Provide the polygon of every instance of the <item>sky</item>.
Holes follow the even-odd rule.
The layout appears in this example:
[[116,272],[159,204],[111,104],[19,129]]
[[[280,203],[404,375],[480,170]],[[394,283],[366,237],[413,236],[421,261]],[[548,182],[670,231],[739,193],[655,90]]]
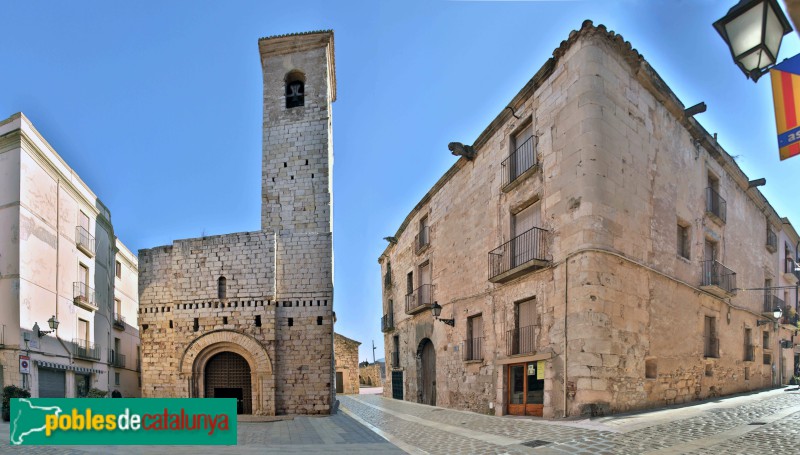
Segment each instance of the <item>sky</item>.
[[[64,159],[111,210],[115,233],[134,252],[185,238],[260,230],[262,81],[257,39],[269,35],[324,29],[335,30],[337,101],[333,104],[334,170],[335,331],[362,342],[359,358],[372,360],[371,344],[374,339],[377,359],[383,357],[381,281],[378,257],[407,214],[456,159],[446,148],[449,141],[472,143],[559,46],[586,18],[605,25],[630,41],[688,107],[704,100],[709,110],[694,117],[727,149],[750,179],[767,178],[767,185],[760,188],[778,212],[800,226],[800,208],[796,205],[800,157],[779,162],[769,77],[754,85],[734,66],[728,49],[712,26],[738,0],[452,1],[435,0],[309,1],[145,1],[127,2],[71,1],[4,2],[0,9],[0,119],[22,111]],[[784,39],[779,60],[800,53],[800,41],[795,31]]]

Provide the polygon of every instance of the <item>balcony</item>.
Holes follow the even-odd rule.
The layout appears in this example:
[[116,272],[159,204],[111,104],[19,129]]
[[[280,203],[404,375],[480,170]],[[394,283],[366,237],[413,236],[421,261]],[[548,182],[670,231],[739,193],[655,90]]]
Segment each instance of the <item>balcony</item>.
[[463,360],[466,361],[478,361],[483,360],[483,337],[474,338],[468,339],[464,341]]
[[429,226],[425,226],[420,229],[419,233],[415,237],[415,254],[419,254],[425,250],[429,246],[430,242],[429,235]]
[[536,331],[538,330],[538,326],[531,325],[529,326],[518,328],[507,331],[506,336],[506,354],[510,356],[517,355],[534,353],[536,348],[535,343]]
[[84,283],[80,282],[73,282],[73,300],[74,304],[90,311],[95,311],[98,309],[95,302],[94,290]]
[[732,271],[717,261],[713,260],[701,261],[702,267],[702,274],[701,289],[711,293],[719,297],[726,298],[736,294],[736,273]]
[[115,329],[121,330],[125,330],[126,321],[124,317],[117,313],[112,314],[112,324]]
[[719,339],[714,337],[706,337],[705,341],[704,352],[704,358],[719,358]]
[[73,356],[84,359],[93,360],[100,360],[100,349],[96,347],[94,343],[81,339],[72,339],[72,352]]
[[772,253],[777,251],[777,234],[770,229],[767,229],[766,236],[766,248]]
[[533,136],[521,144],[520,144],[512,154],[501,163],[501,189],[505,192],[509,191],[530,174],[534,172],[538,168],[538,164],[534,146],[536,141]]
[[126,368],[126,356],[121,354],[116,353],[113,349],[108,349],[108,357],[109,361],[108,363],[112,366],[116,368]]
[[720,224],[726,224],[726,202],[718,193],[714,188],[708,187],[706,190],[706,213],[714,220]]
[[782,314],[781,323],[787,325],[794,327],[792,328],[797,328],[800,321],[800,315],[796,312],[794,310],[791,305],[785,305],[782,309],[783,313]]
[[95,252],[95,238],[91,236],[88,230],[80,226],[76,226],[76,244],[77,248],[84,252],[84,253],[90,257],[94,256]]
[[530,271],[548,266],[550,262],[546,257],[547,250],[546,243],[548,231],[540,228],[534,227],[488,253],[488,267],[489,281],[495,283],[505,282],[520,276]]
[[755,346],[751,345],[745,345],[744,348],[744,361],[751,362],[755,361]]
[[786,280],[793,284],[797,282],[800,276],[800,272],[795,270],[796,266],[794,260],[788,256],[785,260],[784,277]]
[[433,302],[432,295],[432,285],[428,284],[420,286],[411,293],[406,295],[406,314],[415,314],[426,309],[430,308]]
[[399,353],[400,355],[400,353],[396,351],[391,353],[391,367],[394,368],[400,368]]
[[392,312],[384,315],[381,319],[381,329],[383,333],[385,333],[394,330],[393,316]]
[[771,316],[774,310],[779,308],[783,311],[786,311],[785,304],[784,300],[778,297],[769,291],[764,295],[764,304],[762,310],[762,312],[767,314]]

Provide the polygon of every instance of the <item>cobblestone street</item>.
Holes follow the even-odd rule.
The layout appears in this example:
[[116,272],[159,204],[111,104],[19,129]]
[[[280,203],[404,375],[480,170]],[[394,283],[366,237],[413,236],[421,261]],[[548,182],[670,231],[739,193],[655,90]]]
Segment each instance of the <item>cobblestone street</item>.
[[556,422],[524,418],[487,416],[468,412],[457,411],[388,399],[375,395],[339,396],[343,410],[407,452],[419,454],[517,454],[521,453],[540,454],[763,454],[772,453],[789,454],[800,453],[800,393],[780,390],[720,399],[699,404],[643,413],[586,420]]

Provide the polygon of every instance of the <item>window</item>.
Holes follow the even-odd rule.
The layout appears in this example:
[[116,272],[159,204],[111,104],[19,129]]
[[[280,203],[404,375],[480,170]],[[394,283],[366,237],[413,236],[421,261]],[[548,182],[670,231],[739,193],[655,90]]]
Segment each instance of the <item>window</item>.
[[657,359],[645,359],[645,375],[646,379],[657,379]]
[[198,318],[194,318],[193,323],[193,331],[196,332],[199,330],[199,320]]
[[429,244],[429,235],[428,216],[426,215],[420,219],[419,224],[419,231],[417,236],[416,249],[417,252],[421,251],[425,247]]
[[114,301],[114,314],[116,317],[118,319],[122,312],[122,304],[120,299],[115,298]]
[[771,354],[767,353],[764,353],[763,356],[763,364],[766,365],[771,365],[772,363],[772,358]]
[[770,334],[768,331],[764,331],[762,337],[763,349],[767,350],[771,349],[770,346]]
[[292,71],[287,74],[285,81],[286,83],[285,89],[286,109],[291,108],[304,106],[304,90],[305,76],[300,71]]
[[115,273],[117,278],[121,278],[122,272],[122,267],[120,262],[116,260],[115,265]]
[[516,303],[514,307],[514,329],[508,333],[508,355],[513,355],[531,353],[535,352],[535,328],[536,320],[535,309],[536,299],[531,299]]
[[688,226],[684,225],[679,222],[677,226],[677,254],[681,257],[686,259],[690,259],[690,247],[689,230]]
[[541,223],[540,201],[536,201],[518,212],[511,217],[511,240],[510,244],[511,254],[511,268],[516,267],[535,259],[543,259],[545,255],[544,252],[544,240],[539,227]]
[[393,348],[392,353],[391,364],[393,368],[399,368],[400,366],[399,358],[400,344],[399,339],[399,335],[395,335],[393,338]]
[[532,125],[529,125],[516,133],[509,142],[511,150],[509,158],[503,162],[504,174],[502,179],[504,186],[512,182],[536,164],[535,143],[535,139],[533,133]]
[[716,334],[716,317],[706,316],[705,319],[705,328],[704,332],[705,340],[705,344],[704,349],[705,353],[704,357],[719,358],[719,349],[718,340]]
[[293,326],[293,318],[291,317],[289,318],[288,319],[288,326],[291,327]]
[[412,294],[414,290],[413,285],[413,272],[408,272],[407,277],[407,295],[408,295]]
[[89,218],[86,214],[81,211],[78,216],[78,226],[86,230],[86,232],[88,236],[90,226],[90,222]]
[[745,367],[744,370],[744,378],[745,380],[749,380],[750,378],[750,367]]
[[322,325],[323,323],[323,318],[322,316],[318,316],[317,319],[317,325]]
[[482,315],[478,314],[467,319],[467,338],[465,342],[464,360],[479,360],[483,359],[482,347],[483,335]]
[[218,279],[218,298],[221,299],[225,299],[226,297],[227,291],[226,278],[223,276]]
[[255,318],[255,326],[257,327],[261,327],[261,317],[260,315],[256,315]]
[[752,328],[745,328],[744,335],[744,361],[754,361],[754,348],[752,344]]
[[115,381],[115,385],[119,386],[120,384],[120,374],[119,372],[115,372],[115,377],[114,375]]
[[228,324],[228,318],[227,316],[223,316],[223,325]]

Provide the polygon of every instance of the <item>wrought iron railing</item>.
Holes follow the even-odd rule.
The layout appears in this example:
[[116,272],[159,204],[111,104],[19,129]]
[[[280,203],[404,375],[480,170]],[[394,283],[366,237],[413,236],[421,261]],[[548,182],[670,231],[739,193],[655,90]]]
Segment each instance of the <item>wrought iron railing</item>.
[[429,226],[425,226],[420,229],[419,233],[415,237],[415,252],[419,252],[427,246],[429,245]]
[[762,311],[766,313],[772,313],[776,309],[781,309],[781,311],[785,311],[785,304],[784,300],[778,297],[770,291],[767,291],[764,296],[764,303]]
[[548,231],[541,228],[535,227],[514,238],[488,253],[488,258],[489,280],[510,270],[534,260],[547,261],[546,256],[547,252],[546,243],[546,236]]
[[515,151],[501,163],[501,168],[502,178],[501,185],[504,187],[512,182],[528,170],[537,164],[537,159],[535,151],[535,140],[533,135],[529,139],[518,145]]
[[386,332],[391,330],[394,329],[393,318],[393,314],[391,313],[386,313],[381,319],[381,328],[382,332]]
[[72,354],[76,357],[87,359],[96,360],[100,360],[100,349],[93,343],[87,340],[79,339],[72,339]]
[[726,222],[726,202],[713,187],[708,187],[706,190],[706,212],[718,217],[722,222]]
[[400,366],[400,359],[399,361],[400,353],[397,351],[391,353],[391,364],[392,368],[399,368]]
[[126,368],[126,356],[118,353],[112,349],[108,349],[108,359],[109,359],[108,363],[117,368]]
[[478,337],[464,340],[463,361],[482,360],[483,358],[483,337]]
[[766,244],[767,248],[774,252],[775,251],[777,250],[777,234],[770,229],[767,229],[766,236]]
[[75,302],[78,302],[93,306],[95,306],[95,299],[94,290],[88,286],[88,284],[80,282],[73,282],[73,297]]
[[125,328],[126,320],[123,316],[115,312],[112,316],[112,323],[114,327],[119,329],[123,329]]
[[744,348],[744,361],[748,361],[750,362],[755,361],[755,346],[751,345],[745,345]]
[[706,337],[705,341],[704,352],[704,357],[711,358],[719,358],[719,339],[715,337]]
[[513,355],[531,353],[535,352],[536,347],[535,342],[537,326],[533,325],[508,330],[506,334],[506,351],[507,355]]
[[91,235],[87,229],[81,226],[76,226],[76,246],[82,249],[86,252],[91,256],[95,255],[95,238]]
[[736,287],[736,273],[726,267],[717,261],[713,260],[701,261],[702,267],[702,286],[715,286],[729,293],[735,293]]
[[406,296],[406,313],[411,313],[425,306],[429,306],[433,303],[432,294],[432,285],[428,284],[425,284],[420,286],[411,293]]

